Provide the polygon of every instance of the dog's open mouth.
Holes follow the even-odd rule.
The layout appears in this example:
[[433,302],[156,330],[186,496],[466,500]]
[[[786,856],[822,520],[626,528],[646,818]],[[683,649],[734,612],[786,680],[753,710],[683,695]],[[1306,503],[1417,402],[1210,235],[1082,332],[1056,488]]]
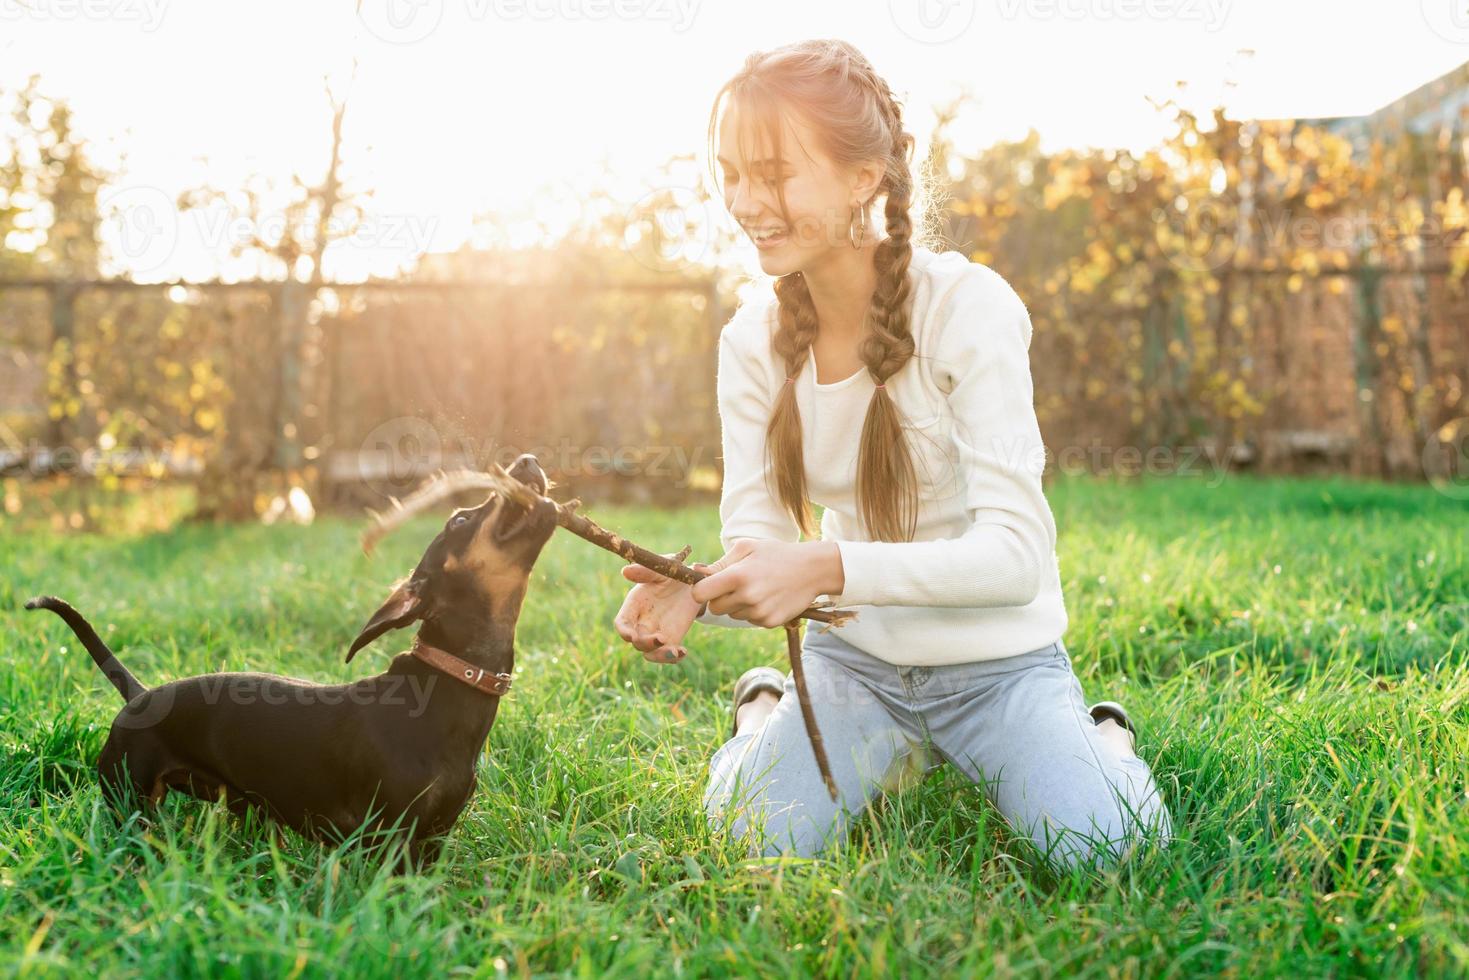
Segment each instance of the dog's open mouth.
[[[548,538],[555,525],[555,510],[548,505],[542,503],[528,509],[508,499],[503,501],[494,532],[495,539],[499,542],[504,542],[528,533],[533,533]],[[548,480],[538,461],[531,454],[524,454],[518,458],[508,471],[510,476],[535,490],[537,494],[544,495],[548,488]]]
[[532,454],[522,454],[508,470],[509,475],[533,489],[539,494],[544,495],[548,487],[548,480],[538,461]]

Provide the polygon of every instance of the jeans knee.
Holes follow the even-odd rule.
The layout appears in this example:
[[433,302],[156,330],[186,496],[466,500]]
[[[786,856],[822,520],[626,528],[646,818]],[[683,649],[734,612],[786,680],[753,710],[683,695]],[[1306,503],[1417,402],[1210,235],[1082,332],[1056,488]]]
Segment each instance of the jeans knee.
[[801,801],[775,801],[770,799],[767,787],[756,787],[737,794],[721,783],[712,780],[705,795],[704,806],[710,830],[747,842],[750,856],[777,857],[814,857],[824,849],[837,829],[835,813],[828,820]]
[[745,842],[752,857],[778,858],[782,857],[811,858],[823,851],[827,844],[826,837],[813,821],[778,811],[772,815],[759,804],[746,807],[729,807],[710,813],[710,829]]
[[1088,819],[1057,823],[1044,818],[1031,838],[1049,862],[1065,870],[1086,865],[1105,866],[1127,862],[1144,842],[1152,840],[1165,847],[1172,834],[1170,815],[1155,793],[1140,806],[1118,798],[1089,815]]
[[799,804],[782,804],[773,810],[763,803],[721,813],[716,827],[723,827],[736,839],[746,841],[751,856],[814,858],[827,847],[832,827],[825,827],[805,813]]
[[[859,726],[834,724],[826,730],[837,781],[844,795],[841,804],[831,799],[816,765],[801,716],[792,707],[793,702],[782,701],[760,731],[735,736],[717,751],[710,764],[710,776],[703,803],[711,828],[751,840],[751,853],[767,856],[813,856],[843,836],[848,815],[846,798],[866,800],[867,770],[877,765],[874,759],[885,764],[892,747],[882,740],[883,730],[864,736]],[[824,688],[832,688],[833,680],[811,667],[821,659],[814,657],[807,670],[816,691],[818,679]]]

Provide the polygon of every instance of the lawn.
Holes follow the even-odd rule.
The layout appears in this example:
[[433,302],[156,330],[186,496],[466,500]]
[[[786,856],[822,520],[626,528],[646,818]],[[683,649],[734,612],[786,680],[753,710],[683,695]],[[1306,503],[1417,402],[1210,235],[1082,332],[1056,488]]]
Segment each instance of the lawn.
[[[617,559],[562,533],[538,563],[518,636],[517,677],[480,764],[480,787],[434,871],[413,877],[388,874],[351,846],[329,849],[234,820],[218,807],[174,798],[151,826],[115,824],[100,804],[92,765],[119,700],[60,621],[19,607],[38,591],[66,596],[89,616],[144,684],[215,669],[262,669],[331,681],[362,675],[407,644],[407,632],[384,638],[345,666],[344,649],[394,578],[410,567],[443,518],[422,518],[389,538],[371,560],[356,548],[360,522],[328,518],[311,527],[180,527],[163,533],[101,537],[6,529],[0,570],[0,964],[8,974],[361,976],[721,974],[725,973],[1143,975],[1465,975],[1469,961],[1469,505],[1422,487],[1236,478],[1214,487],[1201,480],[1063,481],[1050,490],[1071,625],[1065,638],[1089,700],[1122,699],[1144,729],[1139,749],[1152,763],[1177,824],[1178,841],[1115,872],[1055,876],[1042,869],[977,790],[948,769],[864,816],[846,848],[818,861],[752,861],[707,831],[699,803],[708,761],[728,723],[728,688],[745,667],[783,661],[778,633],[697,628],[684,664],[655,667],[618,642],[609,625],[622,591]],[[671,512],[591,508],[597,518],[654,547],[717,555],[718,521],[711,507]]]

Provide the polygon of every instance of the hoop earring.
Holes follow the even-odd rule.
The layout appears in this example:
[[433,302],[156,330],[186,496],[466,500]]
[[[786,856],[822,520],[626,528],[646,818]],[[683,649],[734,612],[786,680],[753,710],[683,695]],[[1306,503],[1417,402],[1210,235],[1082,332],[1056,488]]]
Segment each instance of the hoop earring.
[[[859,206],[853,214],[851,222],[846,225],[846,239],[852,243],[852,248],[862,248],[862,239],[867,238],[867,209],[863,207]],[[861,216],[861,226],[858,226],[858,216]]]

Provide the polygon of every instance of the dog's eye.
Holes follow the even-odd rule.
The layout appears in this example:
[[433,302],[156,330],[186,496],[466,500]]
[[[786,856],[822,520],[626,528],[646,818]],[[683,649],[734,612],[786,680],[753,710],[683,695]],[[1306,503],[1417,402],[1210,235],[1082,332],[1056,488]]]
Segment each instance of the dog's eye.
[[454,515],[450,520],[448,526],[451,528],[458,528],[469,522],[470,516],[467,512]]

